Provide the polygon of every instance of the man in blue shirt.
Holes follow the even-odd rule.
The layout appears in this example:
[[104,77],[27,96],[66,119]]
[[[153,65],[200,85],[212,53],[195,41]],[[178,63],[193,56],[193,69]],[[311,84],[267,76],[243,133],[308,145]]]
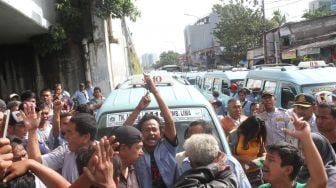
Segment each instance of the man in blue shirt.
[[[164,119],[164,132],[162,136],[160,128],[161,120],[157,116],[149,114],[144,115],[137,125],[143,136],[144,155],[135,163],[135,170],[139,180],[140,187],[147,188],[172,188],[177,172],[177,166],[175,157],[176,153],[175,148],[178,144],[175,126],[172,115],[167,106],[164,102],[158,90],[149,76],[145,76],[144,79],[149,90],[154,96],[159,106],[162,115]],[[148,95],[145,95],[136,108],[123,125],[133,125],[133,123],[141,111],[148,106],[150,99]]]
[[72,100],[76,99],[74,100],[78,101],[78,104],[85,104],[89,102],[89,97],[87,91],[86,89],[85,91],[85,84],[83,83],[81,83],[79,87],[79,91],[78,89],[71,97],[71,101]]

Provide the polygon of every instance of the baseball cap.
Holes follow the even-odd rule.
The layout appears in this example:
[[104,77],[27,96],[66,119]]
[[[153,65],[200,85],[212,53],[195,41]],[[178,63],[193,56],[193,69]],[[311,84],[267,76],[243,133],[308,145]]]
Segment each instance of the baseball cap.
[[113,130],[112,135],[114,135],[116,137],[116,141],[120,143],[121,144],[131,144],[141,142],[143,139],[141,132],[136,128],[132,126],[120,126]]
[[16,125],[20,126],[24,126],[24,124],[20,111],[15,111],[11,112],[11,114],[9,120],[9,125],[13,125],[12,126]]
[[231,90],[237,90],[238,88],[238,84],[236,83],[232,83],[230,87]]
[[11,99],[15,97],[20,98],[18,94],[14,93],[13,93],[9,95],[10,100]]
[[311,107],[311,106],[316,104],[316,101],[314,96],[310,94],[305,93],[301,93],[301,94],[296,95],[295,99],[295,103],[292,105],[294,106]]
[[261,95],[261,99],[262,98],[266,96],[274,96],[274,93],[269,91],[263,91]]

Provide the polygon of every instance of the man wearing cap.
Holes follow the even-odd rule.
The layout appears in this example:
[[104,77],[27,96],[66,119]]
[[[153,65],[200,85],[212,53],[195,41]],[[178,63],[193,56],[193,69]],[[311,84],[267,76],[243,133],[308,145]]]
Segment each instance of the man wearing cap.
[[120,143],[116,151],[118,151],[122,164],[122,170],[119,183],[116,188],[139,188],[139,181],[137,178],[133,164],[144,154],[142,149],[143,145],[142,141],[143,139],[141,132],[137,128],[130,126],[122,126],[115,129],[112,133],[116,138],[115,142],[116,141]]
[[243,88],[238,91],[238,95],[240,102],[242,106],[243,112],[245,116],[251,116],[251,107],[250,109],[252,102],[250,101],[246,98],[248,90],[245,88]]
[[295,140],[285,133],[284,133],[282,129],[286,128],[290,130],[294,130],[294,127],[290,120],[290,117],[286,110],[280,108],[276,108],[275,105],[276,104],[275,100],[276,100],[274,95],[272,92],[264,91],[261,96],[261,101],[264,107],[265,111],[259,114],[258,117],[264,121],[266,126],[267,133],[266,142],[266,146],[273,144],[279,143],[280,141],[284,141],[292,144],[297,147],[297,143]]
[[27,139],[27,130],[24,125],[22,118],[20,117],[20,113],[16,112],[12,112],[10,115],[8,127],[7,137],[8,136],[10,140],[14,140],[12,139],[16,138],[23,142],[25,146]]
[[307,121],[311,127],[311,131],[314,132],[318,132],[316,122],[316,117],[314,113],[316,109],[316,101],[313,95],[302,93],[300,94],[299,94],[295,97],[295,101],[293,110],[298,116],[303,118],[303,120]]
[[238,84],[236,83],[232,83],[230,86],[230,96],[232,97],[236,97],[237,98]]
[[20,101],[20,96],[18,94],[14,93],[10,94],[9,97],[10,101]]

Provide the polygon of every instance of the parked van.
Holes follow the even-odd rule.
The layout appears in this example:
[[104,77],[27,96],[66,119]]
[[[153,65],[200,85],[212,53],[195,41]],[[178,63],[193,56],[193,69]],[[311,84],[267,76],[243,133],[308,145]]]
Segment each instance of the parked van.
[[199,85],[202,93],[209,101],[212,97],[213,99],[212,92],[214,91],[218,91],[221,95],[225,95],[225,89],[228,90],[231,84],[236,83],[237,83],[238,87],[238,88],[242,88],[244,85],[244,81],[249,70],[245,69],[241,69],[233,68],[232,70],[222,71],[218,71],[208,72],[204,74],[202,81]]
[[276,106],[281,107],[286,109],[291,108],[294,101],[296,95],[300,93],[307,93],[314,94],[320,91],[336,91],[336,68],[328,66],[324,62],[320,61],[312,61],[308,62],[301,62],[298,66],[284,65],[274,65],[258,66],[247,74],[244,86],[250,90],[254,93],[259,93],[262,91],[269,91],[275,94],[276,98]]
[[[184,141],[184,133],[190,122],[201,119],[211,123],[213,126],[213,134],[217,139],[222,149],[225,153],[230,154],[230,150],[226,141],[224,133],[215,113],[211,105],[197,89],[192,85],[187,85],[174,78],[168,74],[159,74],[151,73],[150,75],[152,78],[163,99],[168,106],[174,118],[176,127],[179,144],[177,148],[177,152],[181,151]],[[147,91],[144,84],[143,75],[131,76],[127,81],[119,85],[118,89],[112,91],[110,95],[106,99],[104,103],[97,113],[96,119],[98,126],[98,133],[97,138],[101,138],[103,136],[110,136],[112,130],[117,126],[121,126],[137,105],[141,98]],[[150,94],[152,99],[153,99],[147,108],[142,111],[135,123],[146,113],[154,114],[160,116],[160,112],[159,107],[153,95]]]

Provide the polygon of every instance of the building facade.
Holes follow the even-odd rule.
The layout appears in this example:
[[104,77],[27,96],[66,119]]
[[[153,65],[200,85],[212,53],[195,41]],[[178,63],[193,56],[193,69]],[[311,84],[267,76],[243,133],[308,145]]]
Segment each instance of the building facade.
[[188,25],[185,29],[184,32],[186,55],[186,60],[187,66],[199,66],[205,68],[214,68],[220,63],[218,59],[221,54],[220,48],[218,43],[212,32],[216,26],[220,19],[218,15],[214,11],[207,16],[199,19],[198,19],[196,23],[192,25]]

